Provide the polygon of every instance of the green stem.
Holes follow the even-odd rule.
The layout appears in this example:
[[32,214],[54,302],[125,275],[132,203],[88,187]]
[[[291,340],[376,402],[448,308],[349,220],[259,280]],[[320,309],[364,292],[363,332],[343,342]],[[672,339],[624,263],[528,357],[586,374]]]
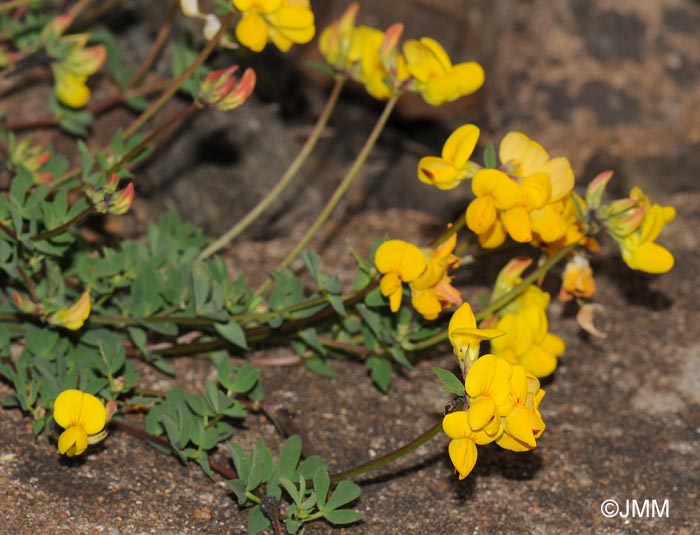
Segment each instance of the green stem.
[[[516,286],[507,293],[501,296],[475,315],[476,321],[479,322],[489,317],[499,310],[506,306],[520,295],[533,283],[541,276],[545,274],[580,243],[576,241],[564,247],[548,259],[544,264],[527,276]],[[448,339],[448,331],[444,330],[418,343],[407,345],[404,349],[412,351],[417,351],[422,350],[442,342]]]
[[331,482],[337,482],[346,479],[350,479],[371,471],[375,470],[396,460],[412,452],[438,435],[442,428],[442,421],[439,421],[423,433],[409,442],[397,449],[378,458],[348,470],[335,474],[331,475]]
[[204,62],[212,52],[235,16],[235,13],[229,13],[222,22],[221,28],[208,43],[186,70],[182,72],[162,94],[159,98],[150,105],[124,132],[124,139],[128,139],[134,134],[155,114],[162,108],[165,104],[177,91],[195,72]]
[[224,234],[202,251],[199,258],[203,260],[210,257],[235,239],[255,222],[285,190],[295,177],[306,160],[313,150],[325,128],[347,78],[346,76],[337,76],[331,94],[309,137],[296,157],[276,184],[258,204],[252,209],[237,223]]
[[73,225],[78,224],[94,213],[96,213],[94,206],[90,206],[84,210],[70,220],[58,226],[40,233],[30,238],[33,241],[37,241],[46,240],[64,232]]
[[442,244],[454,234],[458,232],[462,228],[466,225],[466,219],[463,214],[453,223],[432,243],[431,247],[435,248]]
[[[400,96],[400,93],[392,96],[388,102],[361,150],[345,176],[334,192],[332,196],[305,235],[275,270],[278,271],[288,267],[307,246],[329,217],[351,185],[375,144]],[[273,282],[269,277],[256,291],[257,296],[264,293]]]
[[7,2],[0,6],[0,13],[3,13],[9,11],[18,7],[29,6],[34,3],[37,3],[41,0],[12,0]]

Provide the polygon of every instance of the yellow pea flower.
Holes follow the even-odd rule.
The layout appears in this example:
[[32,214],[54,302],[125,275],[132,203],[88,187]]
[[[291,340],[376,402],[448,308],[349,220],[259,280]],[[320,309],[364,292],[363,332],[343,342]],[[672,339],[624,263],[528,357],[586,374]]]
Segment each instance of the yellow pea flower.
[[427,261],[423,252],[416,246],[402,240],[389,240],[379,246],[375,254],[375,264],[379,272],[383,274],[380,284],[380,291],[384,296],[389,298],[391,312],[398,311],[402,298],[402,282],[410,283],[419,277],[425,269]]
[[462,181],[473,177],[479,167],[468,159],[472,155],[480,134],[479,128],[472,124],[466,124],[455,130],[448,138],[443,146],[441,157],[429,156],[421,158],[418,165],[418,179],[427,184],[433,185],[442,190],[449,190],[454,188]]
[[595,292],[596,286],[593,276],[593,271],[587,258],[577,254],[572,259],[567,262],[562,275],[562,283],[558,299],[563,302],[567,302],[571,300],[575,297],[580,297],[586,299],[590,298]]
[[447,274],[447,270],[451,267],[457,267],[460,262],[460,258],[452,254],[457,242],[457,236],[455,232],[443,243],[437,247],[430,253],[425,270],[419,277],[409,283],[411,291],[413,307],[427,320],[436,319],[442,310],[452,305],[457,306],[462,304],[461,296],[458,290],[451,285],[451,278]]
[[637,229],[621,239],[616,238],[620,244],[623,260],[630,268],[655,274],[665,273],[671,270],[674,264],[674,257],[667,249],[654,242],[664,227],[675,219],[676,213],[675,208],[671,206],[661,206],[657,204],[652,204],[640,188],[634,187],[630,194],[630,198],[636,200],[644,209],[642,222]]
[[[57,37],[57,44],[49,48],[49,54],[54,60],[51,65],[55,81],[54,91],[58,100],[64,105],[74,108],[83,108],[90,99],[91,93],[87,85],[88,77],[98,71],[106,60],[106,49],[102,44],[86,47],[89,38],[89,34],[76,34],[63,37]],[[61,56],[55,56],[51,54],[55,50],[61,50]]]
[[413,79],[408,88],[420,94],[427,103],[436,106],[475,92],[484,84],[484,70],[477,62],[469,62],[453,65],[448,55],[442,46],[433,39],[425,37],[418,40],[409,40],[404,44],[403,51],[406,62],[406,67]]
[[65,307],[60,309],[49,317],[47,321],[51,324],[63,327],[70,330],[77,330],[81,328],[86,320],[89,316],[91,311],[91,300],[89,291],[85,291],[75,304],[70,307]]
[[509,413],[512,408],[512,403],[510,399],[510,381],[512,373],[512,365],[504,360],[498,358],[491,354],[487,354],[477,360],[470,368],[465,381],[465,387],[469,398],[468,421],[470,428],[475,432],[481,432],[485,435],[482,439],[488,442],[492,441],[502,433],[501,417]]
[[453,350],[459,361],[463,376],[465,376],[473,363],[477,361],[479,354],[479,347],[482,340],[490,340],[505,334],[505,332],[499,329],[479,329],[476,324],[476,320],[469,303],[463,303],[451,317],[448,327],[448,337],[452,345]]
[[352,2],[346,9],[339,19],[332,22],[331,25],[324,29],[319,37],[319,48],[321,53],[329,64],[340,72],[347,72],[350,68],[351,64],[350,57],[350,50],[354,34],[356,17],[359,10],[359,2]]
[[65,429],[59,438],[58,445],[59,452],[70,457],[82,454],[87,448],[88,444],[93,444],[106,437],[106,432],[102,432],[106,422],[106,408],[99,399],[92,395],[75,389],[62,391],[54,402],[53,416],[56,423]]
[[514,451],[527,451],[536,448],[536,439],[540,437],[545,429],[545,424],[539,411],[539,405],[546,392],[540,389],[539,379],[528,373],[523,366],[514,366],[512,372],[510,393],[512,408],[509,413],[502,418],[503,432],[495,442],[502,448]]
[[468,417],[466,411],[458,411],[446,415],[443,419],[443,430],[447,436],[451,438],[448,448],[448,453],[453,464],[459,475],[460,480],[464,479],[474,468],[477,458],[477,450],[474,435],[468,424]]
[[315,33],[314,16],[308,0],[232,0],[234,7],[242,13],[242,18],[238,23],[235,30],[236,37],[241,44],[255,52],[261,52],[268,42],[272,42],[280,51],[285,52],[289,50],[293,44],[304,44],[311,41]]
[[560,240],[567,232],[570,225],[563,215],[561,201],[571,195],[575,177],[567,158],[551,158],[543,147],[520,132],[509,132],[499,144],[499,158],[502,164],[499,169],[483,169],[477,172],[472,182],[472,190],[476,197],[470,204],[465,215],[468,227],[477,234],[483,248],[492,248],[501,245],[508,234],[515,241],[523,243],[534,241],[548,243]]

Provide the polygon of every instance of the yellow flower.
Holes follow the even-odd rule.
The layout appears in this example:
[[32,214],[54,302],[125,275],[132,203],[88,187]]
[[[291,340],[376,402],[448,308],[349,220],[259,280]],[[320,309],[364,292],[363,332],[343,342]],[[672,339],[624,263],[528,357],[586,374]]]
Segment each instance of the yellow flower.
[[255,52],[261,52],[268,42],[272,42],[282,53],[288,51],[293,44],[304,44],[311,41],[315,33],[314,16],[308,0],[233,0],[233,6],[243,14],[235,29],[236,37],[240,43]]
[[469,161],[478,140],[480,133],[480,129],[471,123],[457,128],[448,138],[443,146],[441,157],[431,156],[423,157],[418,163],[418,179],[425,183],[433,185],[442,190],[453,189],[462,181],[473,177],[478,168],[474,163]]
[[107,433],[100,433],[106,424],[106,410],[102,402],[93,395],[74,389],[69,389],[59,394],[54,403],[54,418],[57,424],[66,430],[59,436],[58,447],[60,453],[70,457],[81,454],[86,450],[89,443],[94,443],[105,437]]
[[514,366],[512,372],[510,398],[512,407],[509,413],[502,418],[503,432],[495,442],[502,448],[514,451],[527,451],[536,448],[536,439],[540,437],[544,431],[545,425],[538,408],[545,393],[540,387],[538,379],[527,372],[523,366]]
[[530,286],[525,292],[505,309],[496,326],[508,333],[504,336],[491,342],[492,353],[514,364],[522,365],[530,372],[537,377],[544,377],[553,373],[557,365],[557,359],[565,350],[565,343],[557,336],[548,332],[548,322],[546,314],[546,309],[549,303],[549,294],[534,286]]
[[[89,100],[91,94],[87,84],[88,77],[98,71],[106,60],[106,49],[102,44],[85,48],[89,38],[89,34],[77,34],[58,38],[54,48],[61,51],[60,57],[52,56],[54,60],[51,65],[55,81],[54,89],[56,96],[61,103],[72,108],[83,108]],[[49,55],[51,55],[53,48],[49,48]]]
[[[379,100],[389,99],[397,91],[397,87],[410,76],[405,67],[405,61],[402,55],[391,51],[384,51],[389,57],[382,57],[382,48],[391,44],[401,30],[400,26],[394,25],[388,29],[389,34],[370,26],[358,26],[353,30],[351,43],[348,53],[348,62],[351,67],[350,72],[353,78],[364,85],[366,90],[370,95]],[[387,70],[388,66],[392,72]]]
[[510,382],[513,368],[511,364],[488,353],[477,360],[470,368],[465,381],[465,387],[469,398],[468,421],[470,429],[479,435],[474,439],[478,443],[487,443],[496,439],[502,431],[501,417],[509,413],[512,408],[512,402],[510,398]]
[[47,321],[51,324],[63,327],[70,330],[77,330],[81,328],[86,320],[89,316],[91,311],[91,301],[89,291],[84,292],[76,303],[70,307],[63,307],[49,317]]
[[635,200],[644,208],[643,219],[638,228],[623,238],[613,236],[620,244],[623,260],[630,268],[655,274],[665,273],[671,270],[674,264],[674,257],[667,249],[654,242],[664,227],[675,219],[676,211],[672,206],[661,206],[657,204],[652,204],[639,187],[634,187],[630,194],[630,198]]
[[568,159],[562,157],[550,159],[548,153],[537,143],[520,132],[509,132],[499,144],[499,156],[502,166],[498,169],[483,169],[476,173],[472,182],[472,189],[476,199],[468,206],[466,215],[467,225],[478,235],[481,246],[489,249],[501,245],[508,234],[516,242],[526,243],[534,240],[547,243],[561,239],[566,234],[569,225],[563,216],[561,207],[558,203],[571,194],[574,183],[574,176]]
[[448,55],[442,46],[433,39],[425,37],[418,40],[408,40],[404,45],[403,50],[406,61],[406,67],[413,79],[408,88],[420,94],[428,104],[437,106],[475,92],[484,84],[484,70],[478,63],[470,62],[453,65]]
[[467,413],[466,411],[458,411],[446,415],[443,420],[443,430],[447,436],[451,438],[448,448],[449,455],[452,462],[459,475],[460,480],[464,479],[472,470],[475,465],[477,458],[477,451],[476,444],[474,440],[474,434],[469,427]]
[[422,274],[426,266],[426,259],[424,253],[416,246],[402,240],[389,240],[379,246],[375,254],[375,264],[379,272],[383,274],[380,284],[381,294],[389,298],[391,312],[398,311],[402,298],[402,282],[412,282]]
[[453,351],[459,360],[463,375],[465,375],[473,363],[477,361],[479,353],[479,347],[482,340],[489,340],[506,334],[501,330],[497,329],[479,329],[476,325],[476,320],[469,303],[463,303],[452,316],[448,328],[448,337],[453,347]]
[[350,67],[350,49],[353,37],[355,26],[355,21],[359,7],[358,2],[353,2],[346,9],[339,19],[323,30],[319,38],[319,48],[321,53],[329,64],[339,71],[346,72]]
[[580,255],[575,255],[566,265],[562,277],[562,284],[558,298],[563,302],[570,301],[574,297],[589,298],[595,293],[596,287],[592,269],[587,258]]
[[452,305],[457,306],[462,304],[460,292],[450,284],[452,278],[447,275],[447,270],[451,267],[457,267],[460,262],[460,258],[452,254],[457,242],[457,236],[455,232],[443,243],[431,252],[424,272],[416,279],[409,283],[411,290],[413,307],[427,320],[436,319],[442,310]]

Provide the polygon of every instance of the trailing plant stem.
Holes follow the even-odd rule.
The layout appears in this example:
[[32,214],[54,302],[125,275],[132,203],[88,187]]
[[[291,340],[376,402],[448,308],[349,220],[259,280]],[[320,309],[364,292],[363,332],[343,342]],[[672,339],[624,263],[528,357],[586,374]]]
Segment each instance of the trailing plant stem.
[[[307,246],[330,216],[355,179],[360,169],[365,162],[375,144],[401,94],[394,94],[387,103],[365,143],[349,170],[317,218],[304,236],[276,269],[281,270],[289,266]],[[267,290],[272,282],[269,277],[255,292],[258,296]]]
[[412,452],[438,435],[442,428],[442,421],[439,421],[423,433],[409,442],[397,449],[369,462],[360,465],[356,467],[330,476],[332,482],[338,482],[345,479],[350,479],[371,471],[375,470],[396,460]]
[[295,177],[304,163],[315,147],[328,122],[346,80],[347,76],[337,76],[331,94],[310,135],[298,154],[274,187],[269,191],[265,197],[238,222],[225,233],[201,252],[199,258],[203,260],[208,258],[230,243],[254,223],[284,191]]

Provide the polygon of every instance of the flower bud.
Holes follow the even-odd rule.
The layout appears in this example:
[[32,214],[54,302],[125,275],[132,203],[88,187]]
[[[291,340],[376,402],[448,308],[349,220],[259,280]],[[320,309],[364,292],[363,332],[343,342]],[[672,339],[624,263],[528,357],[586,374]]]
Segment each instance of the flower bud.
[[609,170],[600,173],[591,181],[587,188],[585,197],[586,203],[590,209],[597,210],[600,206],[604,192],[608,184],[614,173]]
[[212,72],[201,82],[199,98],[211,107],[224,111],[232,110],[242,105],[249,97],[252,93],[256,82],[256,76],[255,71],[251,68],[247,68],[239,81],[233,74],[240,68],[236,65],[225,69],[220,69]]
[[123,215],[129,210],[133,202],[135,194],[134,187],[134,183],[130,182],[126,187],[118,191],[111,197],[107,211],[108,213],[116,215]]
[[11,299],[15,305],[22,313],[29,314],[34,314],[38,312],[38,306],[33,302],[29,299],[17,293],[13,293],[11,296]]
[[76,303],[70,307],[63,307],[49,317],[48,321],[50,324],[59,326],[71,330],[77,330],[81,328],[86,320],[89,316],[91,311],[91,300],[89,291],[85,291]]

